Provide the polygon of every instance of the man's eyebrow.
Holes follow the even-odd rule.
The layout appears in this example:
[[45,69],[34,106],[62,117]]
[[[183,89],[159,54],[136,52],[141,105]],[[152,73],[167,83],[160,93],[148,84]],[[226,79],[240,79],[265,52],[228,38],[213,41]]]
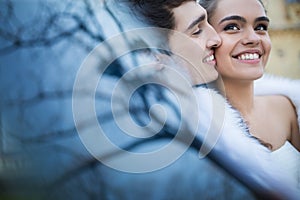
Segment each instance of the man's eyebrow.
[[237,15],[232,15],[234,16],[229,16],[222,19],[219,23],[220,24],[225,21],[234,20],[245,22],[246,22],[246,19],[242,17]]
[[188,27],[186,30],[189,30],[193,28],[194,26],[198,24],[202,21],[206,19],[206,17],[204,13],[203,15],[202,15],[193,21],[192,22]]
[[259,17],[255,19],[255,23],[259,21],[265,21],[270,22],[270,19],[268,17],[264,16],[260,17]]

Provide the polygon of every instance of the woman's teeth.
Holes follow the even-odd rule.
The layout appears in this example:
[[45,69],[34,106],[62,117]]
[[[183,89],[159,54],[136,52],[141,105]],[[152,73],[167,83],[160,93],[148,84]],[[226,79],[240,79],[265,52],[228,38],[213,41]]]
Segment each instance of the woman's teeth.
[[250,60],[259,59],[259,54],[255,53],[248,53],[240,55],[237,57],[239,60]]

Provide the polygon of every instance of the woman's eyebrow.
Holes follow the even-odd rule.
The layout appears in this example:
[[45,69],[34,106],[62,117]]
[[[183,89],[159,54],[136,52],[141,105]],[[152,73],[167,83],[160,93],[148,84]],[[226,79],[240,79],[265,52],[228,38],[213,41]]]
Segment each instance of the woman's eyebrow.
[[265,21],[270,22],[270,19],[267,17],[265,16],[261,16],[263,17],[259,17],[255,19],[255,22],[261,21]]
[[202,21],[206,19],[206,17],[204,13],[203,15],[202,15],[190,23],[190,24],[186,30],[186,31],[191,29],[196,25],[200,23]]
[[232,15],[234,16],[229,16],[222,19],[219,23],[220,24],[224,22],[224,21],[235,20],[239,21],[246,22],[246,19],[242,17],[237,15]]

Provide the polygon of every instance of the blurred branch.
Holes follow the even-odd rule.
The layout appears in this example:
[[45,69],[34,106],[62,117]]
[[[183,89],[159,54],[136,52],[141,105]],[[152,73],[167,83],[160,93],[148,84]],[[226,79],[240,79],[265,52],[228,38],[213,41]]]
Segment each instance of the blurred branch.
[[[87,18],[83,18],[78,14],[71,11],[58,12],[54,13],[43,13],[44,18],[46,18],[44,22],[40,22],[41,19],[33,19],[30,30],[26,24],[18,24],[14,12],[14,5],[11,1],[7,1],[6,4],[7,12],[5,17],[6,19],[6,23],[16,26],[15,30],[9,31],[5,29],[8,27],[0,27],[0,35],[8,44],[0,48],[0,54],[6,54],[10,53],[19,48],[40,47],[46,46],[44,47],[52,46],[67,38],[75,37],[76,34],[80,32],[84,33],[85,35],[95,41],[100,42],[104,40],[104,37],[98,32],[94,33],[90,28],[90,24],[87,24]],[[89,2],[90,1],[85,0],[86,5],[85,9],[88,18],[92,19],[94,25],[98,31],[101,30],[101,25],[97,20]],[[57,23],[62,21],[68,21],[68,24],[75,24],[71,27],[64,25],[58,27]],[[31,35],[31,38],[26,38],[25,36],[26,34]],[[45,12],[50,9],[43,9]],[[39,21],[39,23],[34,23],[34,21]],[[54,35],[49,36],[50,32]],[[46,15],[50,14],[50,16]]]

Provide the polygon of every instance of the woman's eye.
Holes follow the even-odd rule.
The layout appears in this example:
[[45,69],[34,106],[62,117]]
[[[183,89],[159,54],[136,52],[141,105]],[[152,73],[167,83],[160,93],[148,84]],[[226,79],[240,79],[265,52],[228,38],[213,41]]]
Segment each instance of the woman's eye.
[[268,26],[263,24],[261,24],[257,26],[255,30],[260,31],[267,31],[268,30]]
[[203,31],[200,29],[196,31],[191,34],[195,36],[198,35]]
[[230,24],[224,27],[224,31],[235,31],[239,30],[239,29],[238,25],[234,24]]

